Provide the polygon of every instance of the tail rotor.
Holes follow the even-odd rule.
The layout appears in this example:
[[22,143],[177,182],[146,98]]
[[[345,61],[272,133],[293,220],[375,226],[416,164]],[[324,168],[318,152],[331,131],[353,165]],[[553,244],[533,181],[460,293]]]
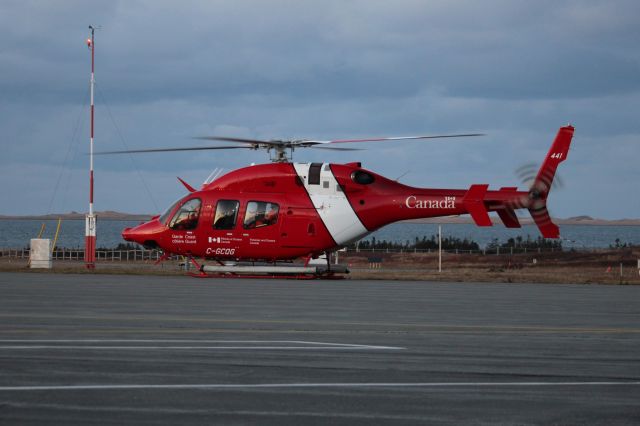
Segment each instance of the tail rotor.
[[543,181],[536,185],[536,178],[539,171],[539,166],[535,163],[525,163],[514,171],[519,180],[522,182],[523,186],[540,191],[544,189],[542,185],[546,187],[550,186],[552,189],[557,190],[564,187],[564,182],[560,175],[556,174],[554,179],[554,176],[549,177],[545,175]]

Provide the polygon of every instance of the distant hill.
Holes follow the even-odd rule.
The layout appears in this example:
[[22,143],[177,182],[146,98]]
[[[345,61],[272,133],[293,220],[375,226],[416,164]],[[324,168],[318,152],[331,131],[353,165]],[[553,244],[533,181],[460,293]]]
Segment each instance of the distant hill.
[[581,215],[583,216],[579,216],[571,217],[564,220],[573,221],[591,221],[595,220],[591,217],[586,215]]
[[[64,220],[84,220],[86,213],[71,211],[73,212],[58,214],[13,216],[5,215],[0,215],[0,220],[56,220],[61,217]],[[147,221],[154,215],[148,214],[134,214],[111,211],[101,211],[95,213],[99,220],[122,220],[120,221],[134,220]]]

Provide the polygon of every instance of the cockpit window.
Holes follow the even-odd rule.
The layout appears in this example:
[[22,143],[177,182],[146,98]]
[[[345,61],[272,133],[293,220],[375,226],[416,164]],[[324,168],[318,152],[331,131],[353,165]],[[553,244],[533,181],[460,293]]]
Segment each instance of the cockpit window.
[[279,208],[278,204],[269,202],[255,201],[248,202],[244,220],[244,229],[251,229],[272,225],[277,223]]
[[183,198],[181,196],[181,198],[172,203],[162,214],[159,218],[159,222],[165,225],[168,225],[168,221],[170,217],[170,215],[173,211],[176,206],[181,202]]
[[369,173],[359,170],[357,170],[352,173],[351,177],[354,182],[364,185],[366,185],[370,184],[374,182],[374,176]]
[[219,200],[217,204],[215,216],[214,223],[213,225],[214,229],[232,229],[235,227],[237,218],[239,205],[239,201],[233,200]]
[[169,228],[176,230],[194,230],[197,226],[200,213],[201,199],[195,198],[187,201],[177,210],[169,224]]

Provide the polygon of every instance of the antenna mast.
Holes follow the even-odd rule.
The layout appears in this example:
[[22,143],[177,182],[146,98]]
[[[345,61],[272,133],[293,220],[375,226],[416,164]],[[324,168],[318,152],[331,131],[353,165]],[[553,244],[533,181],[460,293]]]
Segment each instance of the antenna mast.
[[96,230],[96,217],[93,210],[94,188],[94,161],[93,157],[94,145],[94,87],[95,83],[94,72],[94,52],[95,48],[94,39],[95,28],[92,26],[88,26],[91,31],[91,36],[87,40],[87,44],[91,52],[91,68],[90,91],[90,172],[89,212],[86,216],[85,229],[85,265],[87,269],[95,269]]

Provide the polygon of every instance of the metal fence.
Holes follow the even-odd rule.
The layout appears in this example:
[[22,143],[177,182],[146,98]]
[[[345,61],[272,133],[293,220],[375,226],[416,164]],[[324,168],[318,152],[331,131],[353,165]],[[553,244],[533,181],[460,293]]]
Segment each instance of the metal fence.
[[[493,247],[479,250],[447,249],[442,253],[453,254],[501,255],[565,252],[596,252],[609,251],[613,249],[595,248],[538,248],[514,247]],[[159,250],[149,250],[142,248],[133,250],[110,249],[96,249],[96,259],[101,261],[118,262],[140,261],[149,260],[155,261],[161,258],[163,253]],[[347,254],[362,253],[366,255],[389,253],[438,253],[438,249],[409,249],[395,248],[375,249],[371,248],[363,249],[348,248],[343,250],[340,254]],[[52,255],[52,260],[84,260],[84,248],[69,249],[65,248],[56,248]],[[0,248],[0,258],[7,258],[28,259],[30,255],[30,248]],[[174,256],[170,258],[178,260],[179,256]]]
[[[105,249],[96,250],[96,260],[119,262],[152,260],[158,260],[162,256],[162,252],[158,250],[147,250],[143,248],[131,250]],[[85,250],[80,248],[74,249],[58,248],[52,252],[52,260],[84,260],[84,256]],[[20,249],[6,248],[0,250],[0,258],[5,257],[9,258],[26,259],[30,258],[30,248],[24,248]]]
[[[443,249],[442,252],[452,254],[470,254],[493,255],[505,255],[539,253],[570,252],[572,251],[587,252],[596,252],[608,249],[588,248],[556,248],[552,247],[548,248],[507,247],[492,247],[489,248],[473,250],[465,249]],[[364,249],[350,248],[344,251],[348,253],[434,253],[438,253],[438,249],[416,249],[410,248],[406,249],[398,248],[372,248]]]

